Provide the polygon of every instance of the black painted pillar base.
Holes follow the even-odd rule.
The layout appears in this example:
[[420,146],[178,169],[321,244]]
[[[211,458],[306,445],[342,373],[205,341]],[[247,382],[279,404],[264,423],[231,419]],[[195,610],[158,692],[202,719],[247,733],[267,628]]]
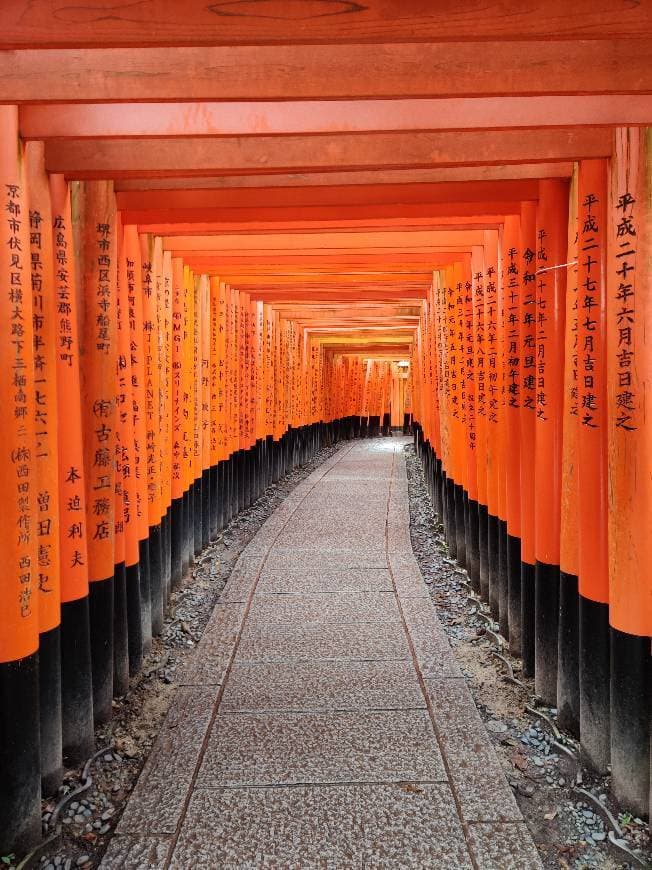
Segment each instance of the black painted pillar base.
[[580,737],[579,648],[579,597],[577,576],[560,570],[558,646],[558,668],[557,691],[558,720],[560,725],[576,737]]
[[89,584],[89,606],[94,720],[96,725],[105,723],[111,718],[113,694],[113,617],[114,603],[113,576],[102,580],[95,581]]
[[507,603],[509,627],[509,650],[511,654],[517,657],[521,655],[521,638],[522,634],[521,611],[521,543],[520,538],[508,534],[506,543],[507,557]]
[[440,508],[438,516],[439,520],[445,530],[446,526],[446,513],[447,509],[446,490],[446,477],[441,459],[436,459],[436,488],[437,492],[436,499],[438,500]]
[[203,495],[203,475],[195,479],[193,486],[193,517],[192,540],[192,553],[194,557],[200,555],[202,550],[203,522],[202,518],[204,498]]
[[488,512],[487,537],[488,563],[489,595],[488,601],[492,618],[497,621],[499,620],[499,596],[498,557],[499,521],[497,516]]
[[203,550],[208,546],[210,538],[210,506],[211,500],[210,477],[211,477],[210,468],[206,468],[202,471],[201,486],[201,549]]
[[647,818],[650,814],[650,718],[652,696],[652,662],[649,637],[630,635],[611,627],[611,713],[610,717],[612,789],[617,801],[625,808],[639,817]]
[[165,595],[163,571],[164,571],[163,556],[162,529],[161,524],[149,527],[149,548],[150,588],[151,612],[151,629],[154,636],[160,635],[163,628],[165,605]]
[[215,542],[219,529],[219,505],[218,484],[218,464],[214,464],[209,470],[209,503],[208,516],[209,542]]
[[508,640],[510,631],[509,622],[508,595],[507,552],[507,524],[506,520],[498,518],[498,575],[499,619],[499,628],[501,635]]
[[85,597],[69,602],[62,602],[60,639],[61,645],[61,697],[63,754],[68,763],[74,766],[84,761],[92,754],[94,745],[94,727],[90,633],[89,598]]
[[40,724],[40,760],[42,793],[47,796],[53,795],[62,783],[62,743],[61,720],[61,673],[60,628],[57,626],[39,635],[39,702]]
[[113,692],[115,697],[123,696],[128,691],[129,685],[128,625],[128,604],[126,582],[126,570],[124,561],[114,565],[114,601],[113,624]]
[[17,661],[0,664],[0,856],[16,853],[20,854],[32,848],[41,838],[41,787],[39,721],[39,670],[38,653],[36,652]]
[[225,461],[221,460],[217,462],[216,471],[216,483],[215,490],[211,492],[216,504],[216,536],[224,528],[226,511],[226,499],[228,491],[226,487],[225,468]]
[[489,520],[488,509],[486,505],[479,503],[478,508],[478,534],[479,556],[479,577],[481,598],[488,603],[489,599],[489,563],[488,534]]
[[465,518],[464,503],[464,490],[462,484],[454,484],[455,533],[456,547],[456,559],[461,568],[466,568]]
[[593,601],[579,594],[579,677],[581,754],[586,764],[598,773],[606,773],[610,760],[610,635],[607,604]]
[[127,609],[128,621],[128,646],[129,672],[131,676],[136,675],[142,667],[143,653],[143,636],[141,594],[140,567],[139,562],[126,566],[125,572],[126,578]]
[[171,506],[167,506],[166,512],[162,518],[162,545],[163,565],[164,587],[164,614],[167,609],[172,583],[171,534],[172,536],[171,521]]
[[535,693],[548,705],[557,707],[557,669],[558,647],[559,597],[559,567],[537,561],[535,567]]
[[473,499],[468,499],[468,524],[467,547],[467,570],[473,590],[478,593],[480,592],[480,561],[479,538],[479,506],[477,501]]
[[151,649],[152,637],[152,614],[151,603],[150,570],[149,541],[146,539],[139,541],[139,573],[141,600],[141,612],[143,653],[145,654]]
[[450,555],[452,559],[457,559],[457,545],[456,522],[455,499],[455,486],[454,481],[446,476],[445,484],[446,500],[445,514],[446,520],[445,526],[446,528],[446,536]]
[[536,572],[535,565],[521,561],[521,655],[523,676],[532,678],[535,674],[535,576]]
[[186,490],[180,497],[182,505],[181,514],[181,577],[185,576],[189,567],[189,553],[188,532],[190,515],[189,512],[189,499],[188,492]]
[[184,526],[183,495],[172,500],[171,509],[171,591],[176,589],[180,586],[183,574],[183,538]]

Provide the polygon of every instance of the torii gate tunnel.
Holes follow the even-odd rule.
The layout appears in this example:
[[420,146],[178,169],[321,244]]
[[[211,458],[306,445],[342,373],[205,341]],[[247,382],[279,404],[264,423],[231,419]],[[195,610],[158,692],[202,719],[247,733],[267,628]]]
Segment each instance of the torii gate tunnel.
[[321,445],[399,427],[412,431],[451,551],[485,601],[544,702],[558,708],[559,723],[580,739],[586,762],[600,773],[610,767],[615,798],[641,816],[650,812],[650,639],[652,628],[652,132],[652,17],[645,3],[451,3],[246,0],[219,3],[95,0],[83,7],[57,0],[5,0],[0,11],[0,494],[0,855],[29,847],[40,838],[40,801],[61,783],[63,761],[80,762],[93,752],[94,724],[106,722],[163,623],[168,597],[223,526],[289,469],[308,460]]

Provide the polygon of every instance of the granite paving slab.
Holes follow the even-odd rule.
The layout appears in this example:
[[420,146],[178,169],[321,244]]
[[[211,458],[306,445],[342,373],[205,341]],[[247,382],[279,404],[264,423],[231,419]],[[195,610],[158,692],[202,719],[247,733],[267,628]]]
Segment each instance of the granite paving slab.
[[206,735],[216,699],[216,692],[210,688],[185,688],[179,689],[129,801],[129,812],[123,814],[117,829],[119,834],[170,834],[174,832],[180,819],[197,758]]
[[313,594],[322,594],[346,592],[369,592],[392,591],[392,579],[389,571],[380,569],[353,569],[346,571],[326,571],[316,572],[294,571],[294,572],[264,569],[256,590],[256,595],[271,594],[294,594],[298,593]]
[[300,624],[304,623],[389,622],[400,624],[400,614],[394,592],[346,592],[330,594],[326,597],[318,594],[295,594],[255,596],[248,618],[248,623],[283,623]]
[[197,787],[282,785],[314,783],[411,781],[447,781],[442,759],[427,711],[385,711],[330,711],[325,713],[231,714],[218,716],[214,723],[197,781]]
[[137,835],[114,835],[111,840],[102,861],[101,866],[105,870],[164,870],[167,858],[172,842],[172,837]]
[[504,823],[472,824],[468,826],[468,833],[470,848],[475,858],[477,866],[483,870],[540,870],[543,866],[525,823]]
[[246,661],[278,661],[327,659],[344,660],[402,660],[411,658],[408,643],[402,627],[399,623],[369,623],[321,624],[309,623],[290,627],[284,624],[255,624],[246,622],[235,660]]
[[340,547],[334,547],[328,551],[327,560],[322,551],[309,547],[301,549],[288,549],[287,547],[275,546],[270,553],[266,561],[266,568],[272,570],[304,570],[308,572],[317,571],[325,569],[337,571],[360,569],[387,569],[387,556],[385,550],[363,551],[359,548],[355,550],[346,550]]
[[235,662],[220,705],[220,712],[245,711],[313,711],[327,709],[347,710],[360,709],[396,709],[425,708],[425,702],[413,662],[352,662],[319,661],[315,662],[268,663],[264,662]]
[[464,680],[429,680],[426,683],[433,710],[435,725],[440,736],[440,743],[448,761],[451,778],[458,798],[464,820],[481,822],[504,821],[521,821],[522,817],[493,748],[486,730]]
[[471,870],[472,866],[450,791],[445,784],[424,784],[410,788],[392,785],[364,785],[198,790],[194,794],[171,866],[175,870],[226,868],[346,868],[429,867],[450,870]]

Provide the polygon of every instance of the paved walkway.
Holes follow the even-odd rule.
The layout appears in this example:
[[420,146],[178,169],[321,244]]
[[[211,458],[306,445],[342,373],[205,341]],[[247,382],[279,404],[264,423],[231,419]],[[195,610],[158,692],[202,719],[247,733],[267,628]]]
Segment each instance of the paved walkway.
[[243,553],[212,616],[105,857],[103,868],[350,868],[408,867],[528,870],[542,866],[437,617],[411,550],[403,438],[349,443],[299,485],[268,520]]

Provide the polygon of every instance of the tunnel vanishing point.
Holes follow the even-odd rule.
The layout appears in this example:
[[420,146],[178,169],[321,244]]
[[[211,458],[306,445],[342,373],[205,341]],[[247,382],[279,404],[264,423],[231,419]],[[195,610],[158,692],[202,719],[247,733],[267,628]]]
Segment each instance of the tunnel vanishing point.
[[110,718],[113,698],[124,693],[163,623],[168,597],[224,525],[288,470],[309,460],[321,446],[401,427],[412,433],[449,546],[546,704],[558,709],[558,723],[580,739],[585,762],[598,772],[611,771],[614,797],[641,817],[650,814],[650,644],[652,613],[652,13],[649,4],[599,0],[467,3],[378,0],[139,0],[4,0],[0,7],[0,495],[0,855],[28,849],[41,839],[40,799],[59,788],[64,763],[82,763],[94,750],[94,726]]

